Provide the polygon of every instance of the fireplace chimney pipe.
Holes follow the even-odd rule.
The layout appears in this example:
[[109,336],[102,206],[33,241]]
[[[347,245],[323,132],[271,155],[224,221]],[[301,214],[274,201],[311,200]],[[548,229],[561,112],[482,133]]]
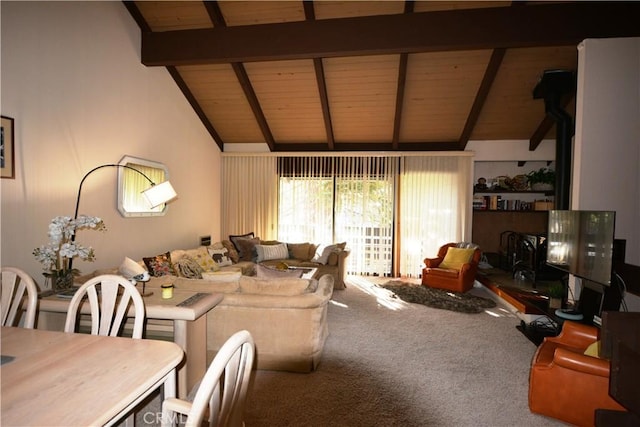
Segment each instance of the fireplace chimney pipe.
[[576,85],[574,72],[563,70],[546,70],[533,90],[533,99],[543,98],[545,103],[545,112],[556,121],[556,158],[555,209],[569,209],[570,196],[572,153],[572,138],[574,134],[574,125],[571,117],[561,106],[561,100],[564,96],[574,94]]

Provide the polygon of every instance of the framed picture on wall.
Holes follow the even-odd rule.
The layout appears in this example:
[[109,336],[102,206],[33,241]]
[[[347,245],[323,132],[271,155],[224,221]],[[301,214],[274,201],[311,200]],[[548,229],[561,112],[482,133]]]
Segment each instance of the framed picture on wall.
[[0,174],[1,178],[9,178],[11,179],[15,178],[14,163],[14,119],[5,116],[1,116],[0,139]]

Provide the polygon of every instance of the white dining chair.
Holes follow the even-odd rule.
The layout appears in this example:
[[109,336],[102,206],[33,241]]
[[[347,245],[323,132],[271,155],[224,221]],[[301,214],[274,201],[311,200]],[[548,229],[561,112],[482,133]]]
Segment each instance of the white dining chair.
[[253,338],[248,331],[242,330],[231,336],[224,344],[214,358],[198,387],[192,402],[175,398],[165,399],[162,406],[162,426],[172,426],[180,414],[187,416],[185,427],[191,427],[200,426],[207,415],[209,426],[244,426],[243,413],[252,373],[255,353],[255,346]]
[[24,321],[22,326],[26,328],[34,328],[37,309],[38,288],[32,278],[24,271],[18,268],[12,267],[1,267],[0,300],[0,316],[2,326],[16,326],[17,320],[19,324],[21,309],[25,293],[25,291],[27,296]]
[[144,302],[137,288],[126,278],[116,275],[99,275],[89,280],[79,287],[70,302],[67,314],[64,332],[76,332],[77,312],[82,301],[86,296],[89,301],[91,313],[91,335],[118,336],[123,325],[126,320],[130,302],[134,308],[134,321],[132,338],[142,338],[145,318],[145,309]]

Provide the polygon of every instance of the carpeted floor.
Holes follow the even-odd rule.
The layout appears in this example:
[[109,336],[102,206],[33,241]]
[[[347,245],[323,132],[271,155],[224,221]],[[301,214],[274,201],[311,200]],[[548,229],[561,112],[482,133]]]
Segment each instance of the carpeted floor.
[[[328,308],[329,334],[318,371],[306,374],[256,370],[246,410],[245,421],[247,427],[278,426],[305,427],[345,426],[452,426],[531,427],[564,426],[561,422],[530,413],[527,402],[529,364],[536,347],[514,327],[520,322],[500,301],[495,307],[473,315],[408,303],[393,297],[391,292],[373,283],[382,284],[389,280],[375,279],[371,280],[350,276],[345,290],[335,292]],[[137,425],[158,425],[152,422],[160,403],[156,400],[137,414]],[[491,297],[492,293],[483,288],[474,288],[469,293],[483,297]]]

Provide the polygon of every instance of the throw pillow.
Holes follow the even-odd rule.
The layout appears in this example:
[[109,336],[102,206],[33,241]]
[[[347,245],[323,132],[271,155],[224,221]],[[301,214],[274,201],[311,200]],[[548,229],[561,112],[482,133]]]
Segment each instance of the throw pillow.
[[219,270],[219,266],[214,262],[205,246],[201,246],[197,248],[185,251],[185,256],[189,256],[195,260],[201,267],[203,271],[215,271]]
[[330,254],[339,250],[339,244],[333,244],[331,245],[320,245],[317,250],[315,256],[311,261],[325,265],[327,264]]
[[601,341],[599,340],[595,342],[591,344],[590,344],[584,352],[584,356],[585,355],[593,357],[600,358],[600,351]]
[[200,264],[189,255],[185,255],[174,263],[174,267],[177,271],[180,276],[185,278],[194,279],[202,279],[202,274],[203,270]]
[[208,252],[210,256],[217,265],[219,267],[226,266],[234,264],[233,263],[229,256],[229,251],[225,248],[219,249],[208,247]]
[[227,249],[229,258],[230,258],[233,263],[238,263],[240,259],[239,254],[237,250],[231,241],[227,240],[224,240],[221,242],[223,246]]
[[468,263],[474,253],[475,249],[471,248],[463,249],[464,248],[449,247],[445,256],[438,268],[459,270],[463,264]]
[[259,244],[255,246],[257,257],[256,262],[261,262],[267,260],[288,259],[289,255],[289,252],[286,244],[280,243],[281,244],[269,245],[265,245]]
[[152,257],[144,257],[143,260],[151,276],[159,277],[167,275],[176,275],[175,269],[174,269],[171,261],[170,252],[165,252],[167,253],[157,255]]
[[[311,259],[309,255],[310,249],[310,243],[291,243],[287,244],[288,250],[289,250],[290,258],[300,260],[307,261]],[[315,249],[314,252],[315,254]]]
[[237,242],[238,239],[251,239],[255,237],[255,233],[254,232],[250,232],[242,235],[231,235],[229,236],[229,240],[231,241],[235,248],[241,254],[241,250]]
[[255,250],[255,246],[260,243],[260,238],[240,238],[236,240],[236,244],[239,248],[239,255],[240,261],[254,261],[256,257]]
[[256,268],[256,277],[261,278],[301,278],[304,273],[302,269],[283,270],[279,270],[267,267],[257,263]]

